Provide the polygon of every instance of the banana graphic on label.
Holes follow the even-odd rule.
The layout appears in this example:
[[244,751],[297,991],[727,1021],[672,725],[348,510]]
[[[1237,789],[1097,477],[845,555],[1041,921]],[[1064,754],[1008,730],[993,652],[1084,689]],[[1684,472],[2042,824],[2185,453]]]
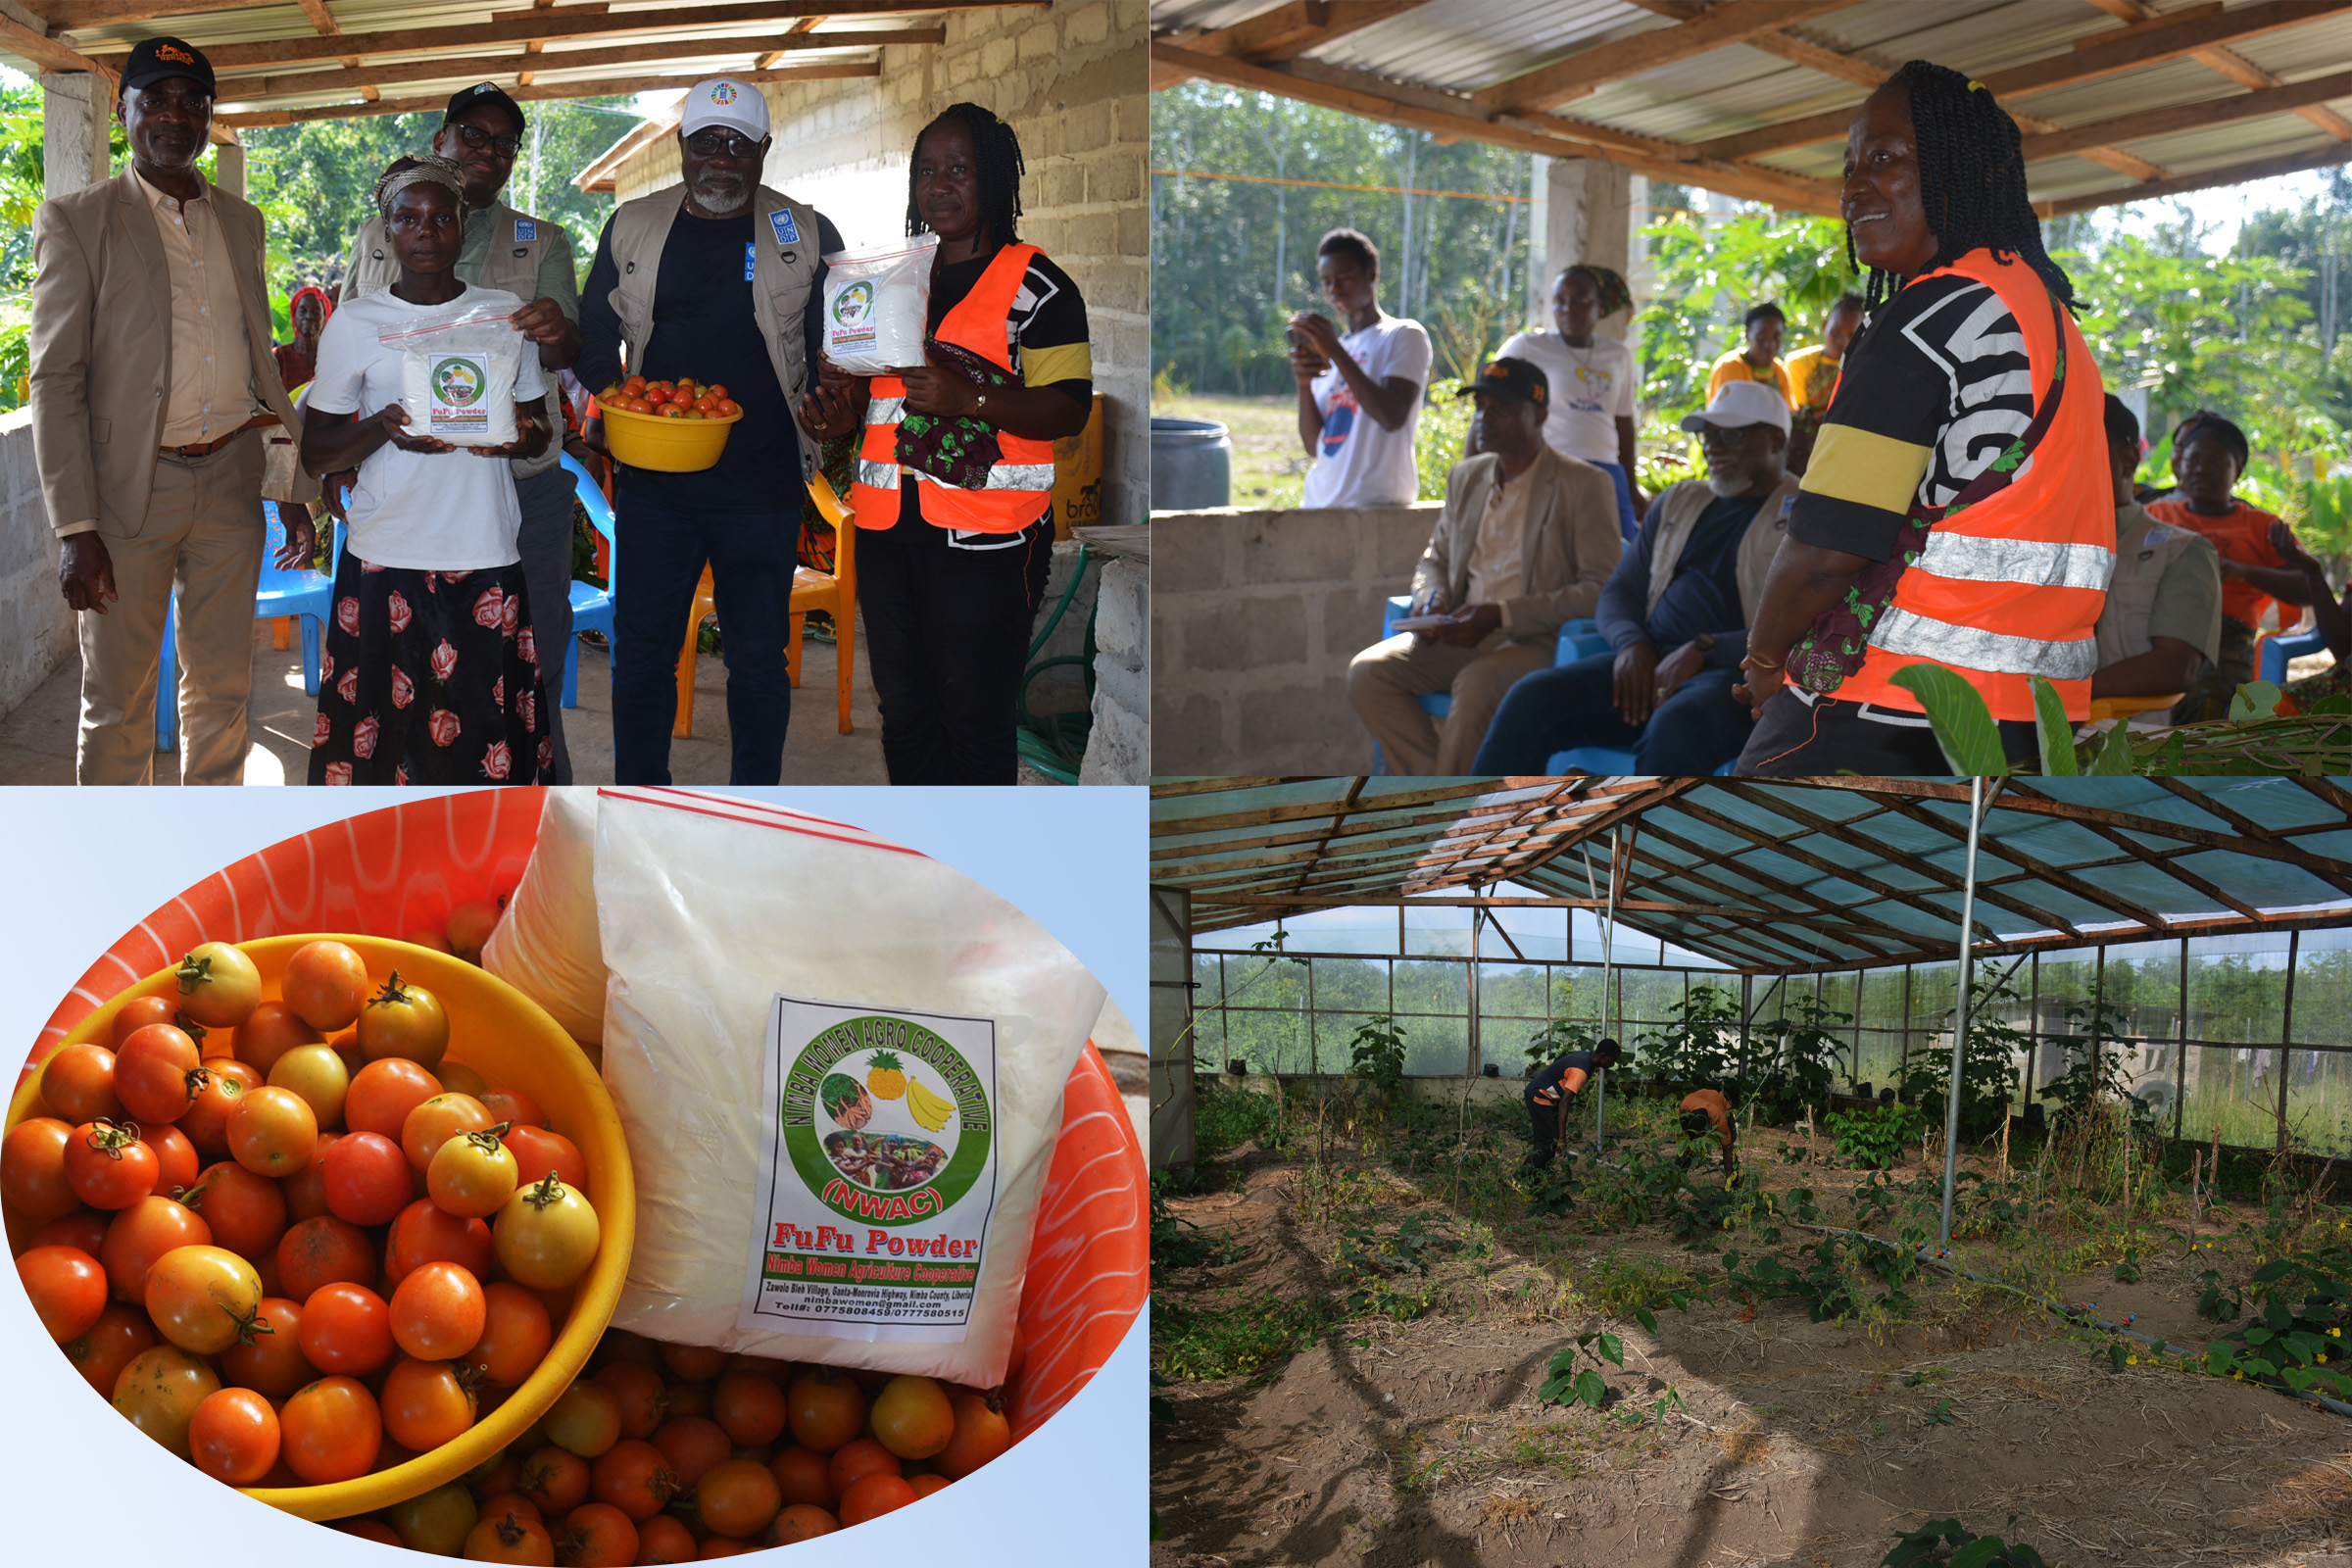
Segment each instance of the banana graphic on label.
[[956,1109],[954,1102],[935,1095],[917,1080],[909,1078],[906,1087],[906,1103],[916,1122],[926,1131],[937,1132],[943,1128]]

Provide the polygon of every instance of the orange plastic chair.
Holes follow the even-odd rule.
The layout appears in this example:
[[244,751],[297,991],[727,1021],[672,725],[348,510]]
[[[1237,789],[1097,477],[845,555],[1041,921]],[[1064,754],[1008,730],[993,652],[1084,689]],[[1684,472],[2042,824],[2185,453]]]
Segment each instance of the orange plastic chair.
[[2127,719],[2138,713],[2160,709],[2168,710],[2178,705],[2184,697],[2184,693],[2156,695],[2093,698],[2090,703],[2089,721],[2094,723],[2120,717]]
[[[790,683],[796,690],[801,684],[802,632],[806,613],[823,610],[832,615],[837,638],[837,732],[853,733],[851,712],[856,616],[856,526],[849,512],[821,472],[809,480],[809,492],[821,514],[834,527],[836,543],[835,570],[830,575],[806,566],[797,567],[791,596],[787,656]],[[677,667],[677,700],[673,738],[690,739],[693,729],[695,661],[699,627],[714,609],[711,573],[706,564],[692,604],[686,637]]]

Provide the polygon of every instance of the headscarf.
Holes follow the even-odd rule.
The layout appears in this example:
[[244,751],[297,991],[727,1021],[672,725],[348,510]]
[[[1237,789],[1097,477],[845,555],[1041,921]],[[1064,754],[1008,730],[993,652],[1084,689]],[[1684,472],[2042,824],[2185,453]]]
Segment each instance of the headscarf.
[[288,319],[291,324],[301,302],[307,297],[318,300],[321,312],[321,329],[326,320],[330,318],[334,308],[334,301],[326,291],[315,285],[305,285],[294,292],[288,303]]
[[433,154],[405,156],[392,162],[375,184],[374,198],[379,214],[388,220],[392,202],[400,191],[414,184],[430,181],[442,185],[463,203],[464,183],[463,172],[455,161]]
[[1632,298],[1630,288],[1621,274],[1614,270],[1594,265],[1579,264],[1565,270],[1568,274],[1582,276],[1594,287],[1598,301],[1598,315],[1605,318],[1631,306]]
[[2241,428],[2230,420],[2210,411],[2200,410],[2183,418],[2174,431],[2173,450],[2177,456],[2192,439],[2201,436],[2217,440],[2234,456],[2240,474],[2244,472],[2250,457],[2249,441]]

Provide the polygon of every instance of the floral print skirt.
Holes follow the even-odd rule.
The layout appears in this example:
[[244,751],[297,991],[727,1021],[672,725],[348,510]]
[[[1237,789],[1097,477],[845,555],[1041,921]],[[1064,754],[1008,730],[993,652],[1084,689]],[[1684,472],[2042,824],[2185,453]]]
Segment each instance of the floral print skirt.
[[334,608],[322,650],[320,691],[309,773],[310,784],[403,784],[531,783],[551,764],[553,749],[521,564],[450,573],[371,565],[345,552],[336,570]]

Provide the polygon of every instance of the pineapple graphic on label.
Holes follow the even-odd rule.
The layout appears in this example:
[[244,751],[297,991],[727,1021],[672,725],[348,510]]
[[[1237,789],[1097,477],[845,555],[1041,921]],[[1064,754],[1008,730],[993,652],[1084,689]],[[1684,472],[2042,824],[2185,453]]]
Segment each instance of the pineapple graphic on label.
[[906,1093],[906,1079],[900,1056],[893,1052],[876,1052],[870,1059],[866,1086],[874,1097],[881,1100],[899,1100]]

